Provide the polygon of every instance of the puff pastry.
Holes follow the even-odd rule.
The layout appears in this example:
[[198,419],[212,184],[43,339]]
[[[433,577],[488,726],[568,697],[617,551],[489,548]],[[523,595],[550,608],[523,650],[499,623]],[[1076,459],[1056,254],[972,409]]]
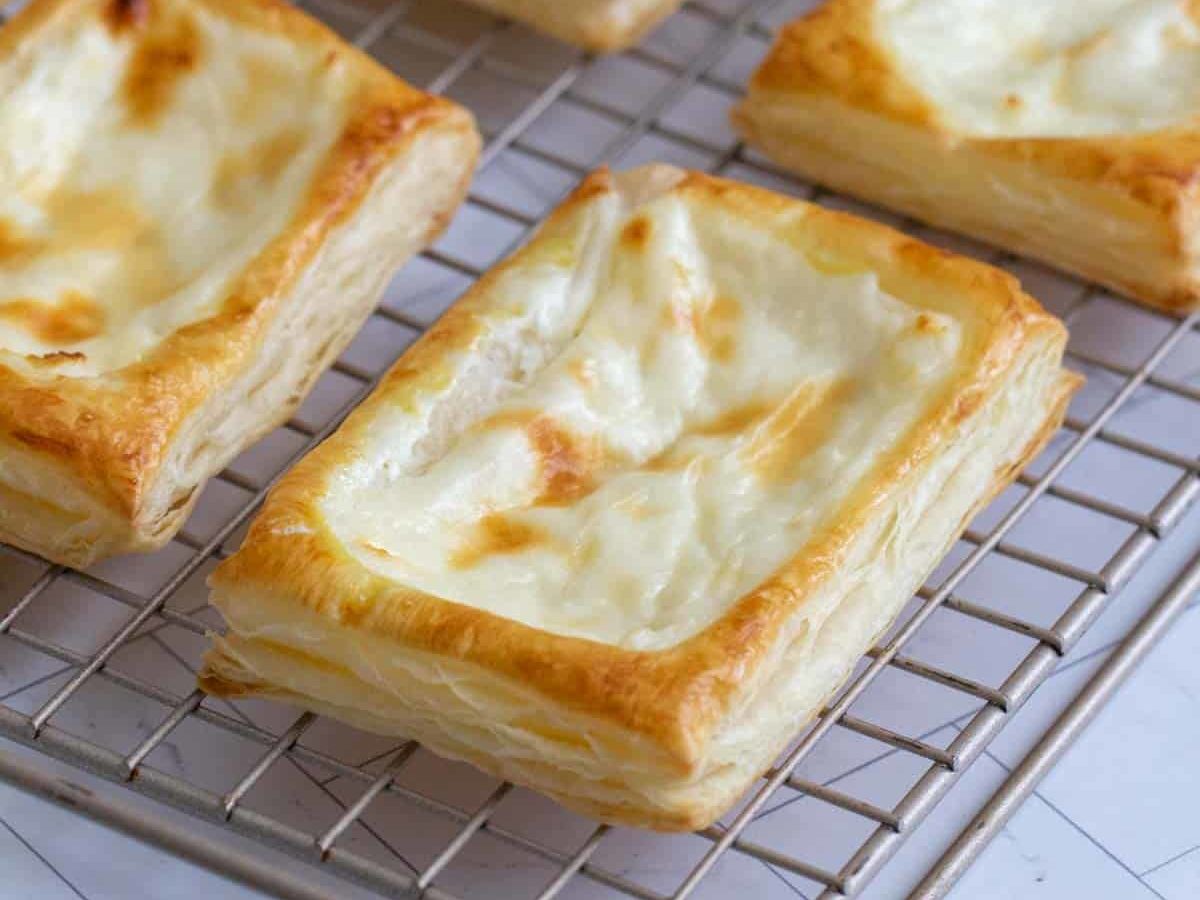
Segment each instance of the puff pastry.
[[683,0],[564,0],[466,0],[487,10],[522,22],[550,36],[598,52],[613,52],[632,46],[664,19],[682,5]]
[[201,685],[220,695],[255,693],[291,701],[374,730],[403,734],[605,820],[671,830],[705,826],[729,806],[826,699],[960,533],[971,513],[1009,481],[1058,424],[1075,379],[1060,368],[1065,330],[1001,271],[933,249],[886,227],[743,185],[664,166],[619,175],[597,172],[550,218],[532,242],[474,286],[395,366],[375,394],[274,489],[242,548],[213,573],[213,599],[230,626],[208,654]]
[[1074,0],[1068,4],[1026,0],[833,0],[783,29],[734,117],[744,137],[777,162],[809,178],[945,228],[953,229],[1042,260],[1165,310],[1188,311],[1200,302],[1200,5],[1188,0]]
[[287,416],[364,319],[397,266],[441,229],[465,190],[479,145],[473,122],[465,110],[412,89],[314,21],[276,0],[36,0],[0,31],[0,239],[0,539],[62,563],[82,567],[107,554],[158,547],[177,531],[208,476]]

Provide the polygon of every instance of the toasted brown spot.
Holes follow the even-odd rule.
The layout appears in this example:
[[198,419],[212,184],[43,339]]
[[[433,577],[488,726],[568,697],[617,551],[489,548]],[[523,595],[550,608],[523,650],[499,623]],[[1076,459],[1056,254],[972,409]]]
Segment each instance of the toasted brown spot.
[[105,312],[94,301],[75,291],[68,291],[59,303],[52,306],[30,299],[17,299],[0,302],[0,318],[21,327],[44,343],[53,344],[73,344],[95,336],[103,330],[105,322]]
[[[118,279],[110,279],[91,288],[102,299],[110,293],[124,306],[145,306],[160,299],[176,286],[177,278],[161,229],[118,189],[79,191],[64,186],[53,191],[41,203],[50,225],[45,236],[36,238],[21,234],[11,223],[0,228],[0,265],[16,269],[48,257],[96,250],[122,254]],[[47,308],[55,305],[41,298],[28,300]],[[9,315],[16,315],[25,299],[20,297]]]
[[156,122],[169,105],[173,94],[180,81],[189,73],[198,67],[202,53],[202,38],[194,20],[180,13],[167,19],[160,17],[142,35],[126,70],[121,87],[121,95],[131,119],[138,124],[149,125]]
[[684,468],[695,456],[679,451],[676,445],[672,445],[644,461],[641,466],[644,471],[651,472],[666,472]]
[[451,554],[450,565],[455,568],[464,569],[478,565],[486,556],[514,554],[526,551],[534,547],[548,542],[548,537],[540,528],[501,513],[491,513],[480,519],[475,525],[472,533],[464,543]]
[[42,242],[23,233],[17,225],[4,219],[0,219],[0,265],[18,265],[26,262],[40,251]]
[[765,481],[778,481],[790,479],[797,463],[810,455],[827,441],[842,409],[854,388],[853,382],[847,379],[805,382],[794,389],[774,411],[760,422],[741,454],[744,461]]
[[638,216],[627,223],[623,228],[620,235],[620,243],[635,250],[644,249],[652,237],[653,226],[650,220],[643,216]]
[[139,235],[151,227],[146,218],[124,194],[114,189],[91,191],[77,191],[62,187],[50,195],[45,202],[45,211],[52,224],[53,233],[43,245],[47,254],[96,249],[124,250],[139,239]]
[[73,362],[85,362],[87,358],[83,352],[62,351],[50,352],[52,353],[28,355],[26,359],[32,364],[38,366],[53,366]]
[[240,63],[243,82],[238,90],[231,92],[233,119],[241,124],[253,124],[269,111],[272,105],[279,102],[279,98],[301,87],[296,84],[297,74],[295,69],[278,63],[270,57],[248,56]]
[[42,451],[65,456],[73,456],[77,449],[71,443],[33,432],[20,429],[12,431],[12,437],[19,442]]
[[914,328],[918,333],[934,335],[941,334],[946,331],[946,325],[942,322],[925,312],[919,314],[914,324]]
[[271,138],[242,153],[227,155],[218,165],[211,190],[214,202],[221,207],[239,209],[255,201],[258,192],[254,189],[270,185],[281,175],[304,144],[304,135],[297,129],[285,129]]
[[597,441],[586,439],[574,434],[548,416],[538,416],[529,423],[526,430],[531,446],[538,457],[540,480],[538,503],[552,505],[571,503],[592,492],[596,488],[595,477],[604,462],[604,451]]
[[959,423],[970,417],[979,409],[985,396],[978,390],[965,393],[959,396],[956,402],[952,416],[954,422]]
[[1023,105],[1023,101],[1021,97],[1012,93],[1008,93],[1003,99],[1003,105],[1006,109],[1014,111],[1020,109]]
[[613,184],[611,174],[606,168],[589,175],[563,205],[582,204],[594,197],[601,196],[613,189]]
[[290,163],[303,146],[305,136],[297,129],[285,129],[252,151],[250,155],[252,163],[251,170],[259,177],[265,179],[272,177]]
[[549,416],[536,411],[516,409],[498,412],[478,423],[477,429],[514,428],[523,429],[537,459],[538,473],[537,493],[533,505],[561,505],[570,503],[592,492],[597,487],[596,476],[607,461],[609,455],[601,440],[574,434]]
[[109,0],[102,11],[102,18],[111,33],[118,35],[129,29],[143,26],[149,19],[151,12],[151,0]]
[[664,324],[677,330],[691,335],[705,353],[720,362],[726,362],[732,358],[736,349],[736,325],[741,315],[741,308],[737,301],[724,295],[717,295],[702,306],[688,303],[671,303],[664,311]]
[[720,295],[715,298],[702,310],[698,325],[698,334],[701,344],[712,357],[723,362],[732,358],[736,348],[736,324],[741,315],[741,308],[737,301],[727,296]]

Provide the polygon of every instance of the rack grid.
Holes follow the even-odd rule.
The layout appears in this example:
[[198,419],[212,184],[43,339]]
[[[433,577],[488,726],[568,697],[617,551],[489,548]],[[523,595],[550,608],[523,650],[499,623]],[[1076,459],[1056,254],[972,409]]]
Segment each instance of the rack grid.
[[[1200,490],[1200,319],[1156,313],[1030,263],[813,188],[775,168],[735,140],[724,117],[778,25],[816,4],[783,0],[691,0],[639,48],[600,59],[539,37],[519,26],[455,4],[397,0],[308,0],[302,5],[414,83],[453,97],[474,109],[487,141],[472,193],[445,238],[399,275],[364,330],[290,422],[218,475],[178,539],[158,554],[75,571],[0,547],[0,734],[252,838],[379,893],[445,899],[495,895],[458,869],[482,852],[484,870],[518,872],[504,896],[718,897],[764,874],[804,898],[854,896],[869,882],[1179,522]],[[1073,326],[1069,362],[1090,377],[1058,436],[1038,461],[983,514],[841,690],[732,813],[694,836],[668,838],[587,822],[529,793],[433,757],[415,744],[384,741],[312,715],[256,701],[230,703],[205,696],[192,681],[206,631],[220,626],[204,598],[203,579],[215,561],[230,555],[267,490],[294,461],[334,429],[394,359],[471,280],[525,239],[541,217],[597,164],[627,165],[661,159],[769,186],[828,205],[854,209],[1018,272],[1032,291]],[[323,895],[294,877],[253,864],[253,852],[231,844],[205,854],[193,841],[191,852],[264,888],[299,898]],[[914,730],[896,724],[888,708],[901,693],[926,701],[942,717]],[[885,758],[898,774],[884,797],[854,789],[853,772]],[[165,818],[142,830],[175,849],[189,849],[185,829]],[[690,858],[674,870],[630,863],[669,849]],[[216,768],[187,750],[207,740],[226,741]],[[792,827],[767,834],[765,818],[796,813]],[[1051,514],[1074,539],[1061,542],[1042,524]],[[314,791],[324,805],[316,814],[304,804]]]

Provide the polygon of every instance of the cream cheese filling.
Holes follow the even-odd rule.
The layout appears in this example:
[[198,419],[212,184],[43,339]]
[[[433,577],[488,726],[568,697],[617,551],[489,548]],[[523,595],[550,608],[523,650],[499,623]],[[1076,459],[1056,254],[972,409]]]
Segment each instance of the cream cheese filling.
[[1146,132],[1192,122],[1200,108],[1200,27],[1192,0],[922,0],[879,0],[875,14],[875,35],[893,57],[900,73],[923,93],[951,129],[966,135],[984,137],[1069,137]]
[[[375,429],[361,460],[340,473],[320,505],[333,534],[367,567],[405,585],[549,631],[635,649],[666,648],[700,631],[798,551],[912,426],[956,368],[964,339],[960,322],[904,303],[882,291],[874,275],[820,272],[783,238],[669,194],[633,211],[611,209],[562,260],[508,269],[491,285],[499,303],[489,334],[510,336],[501,384],[448,444],[432,454],[419,452],[431,411],[417,409]],[[480,359],[499,355],[476,347]]]
[[0,64],[0,230],[0,357],[30,374],[96,376],[134,362],[179,328],[216,312],[242,270],[287,226],[305,199],[314,176],[344,124],[352,84],[341,63],[328,61],[319,49],[221,19],[198,4],[154,3],[148,26],[117,28],[99,14],[52,19],[25,51],[8,54]]

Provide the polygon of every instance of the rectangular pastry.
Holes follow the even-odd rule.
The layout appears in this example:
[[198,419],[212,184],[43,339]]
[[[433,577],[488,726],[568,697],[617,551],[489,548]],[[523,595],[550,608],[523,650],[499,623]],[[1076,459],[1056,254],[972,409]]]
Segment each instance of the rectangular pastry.
[[1058,425],[1075,380],[1060,367],[1066,331],[1004,272],[931,248],[886,227],[733,182],[661,166],[589,177],[528,245],[483,278],[397,363],[374,394],[275,488],[241,548],[212,575],[213,600],[230,627],[209,652],[201,685],[220,695],[260,694],[289,701],[379,732],[402,734],[601,819],[669,830],[706,826],[737,798],[831,694],[959,535],[973,512],[1005,486]]
[[783,29],[734,117],[744,138],[777,162],[817,182],[1060,267],[1159,308],[1181,312],[1200,304],[1200,5],[1179,0],[1074,0],[1068,4],[1032,0],[833,0]]
[[0,539],[67,565],[84,566],[108,554],[159,547],[177,531],[207,478],[288,415],[361,324],[399,264],[439,232],[466,190],[479,143],[467,111],[411,88],[307,16],[276,0],[35,0],[0,31],[0,131],[6,135],[0,154]]
[[663,20],[682,5],[683,0],[466,0],[491,12],[522,22],[548,35],[596,52],[613,52],[632,46]]

